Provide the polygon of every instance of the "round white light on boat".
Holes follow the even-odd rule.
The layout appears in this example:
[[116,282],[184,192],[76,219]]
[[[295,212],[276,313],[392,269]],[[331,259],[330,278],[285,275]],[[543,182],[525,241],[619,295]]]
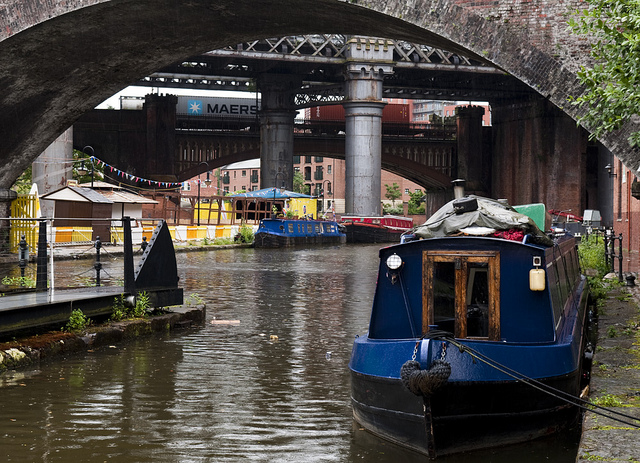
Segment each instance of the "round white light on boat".
[[389,269],[393,270],[397,270],[401,267],[403,262],[402,261],[401,257],[394,253],[395,254],[393,254],[387,258],[386,263]]

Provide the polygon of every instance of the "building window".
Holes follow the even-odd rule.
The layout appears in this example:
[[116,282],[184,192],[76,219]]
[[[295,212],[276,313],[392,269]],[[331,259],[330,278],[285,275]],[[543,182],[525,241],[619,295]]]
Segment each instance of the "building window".
[[319,165],[317,165],[315,171],[314,180],[322,180],[323,178],[323,166]]
[[407,194],[408,196],[409,192],[409,188],[405,188],[405,194]]
[[247,191],[247,189],[245,185],[244,184],[241,188],[242,190]]
[[318,163],[322,163],[323,161],[323,157],[321,156],[316,156],[315,158],[315,162]]
[[327,173],[330,174],[332,173],[332,165],[328,165],[327,168]]
[[233,177],[234,179],[237,178],[237,171],[234,170],[233,173],[234,174]]
[[191,184],[188,182],[183,182],[182,187],[183,191],[190,191],[191,189]]
[[306,166],[304,172],[304,180],[306,181],[311,180],[311,168],[310,166]]
[[228,194],[229,192],[229,186],[224,186],[224,190],[225,194]]
[[242,177],[246,177],[246,170],[242,170]]
[[298,155],[294,155],[293,158],[293,164],[300,164],[300,156]]
[[312,162],[311,159],[313,157],[309,156],[305,156],[305,163],[310,163]]

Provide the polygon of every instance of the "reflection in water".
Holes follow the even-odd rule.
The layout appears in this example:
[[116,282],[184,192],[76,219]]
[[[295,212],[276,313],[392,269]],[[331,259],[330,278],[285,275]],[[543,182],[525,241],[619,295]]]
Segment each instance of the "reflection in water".
[[[195,292],[207,303],[207,323],[196,329],[155,337],[43,364],[36,370],[1,374],[0,433],[3,438],[0,456],[4,461],[40,461],[203,462],[272,461],[369,462],[426,461],[424,457],[388,444],[360,430],[352,421],[349,394],[348,362],[354,335],[365,333],[376,279],[378,245],[279,250],[239,249],[177,254],[179,270],[186,296]],[[562,442],[551,442],[447,460],[452,462],[535,461],[570,462],[571,451]],[[77,262],[56,263],[59,277],[72,284],[79,274]],[[241,321],[236,325],[210,324],[211,319]],[[113,278],[120,278],[113,265]]]

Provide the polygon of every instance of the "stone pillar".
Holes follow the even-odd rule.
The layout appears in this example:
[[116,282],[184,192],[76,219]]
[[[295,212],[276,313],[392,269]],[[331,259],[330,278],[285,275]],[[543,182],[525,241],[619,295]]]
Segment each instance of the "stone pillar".
[[145,98],[145,102],[143,106],[147,120],[146,129],[146,156],[141,156],[139,152],[127,151],[127,147],[123,147],[121,154],[127,156],[134,171],[129,173],[145,173],[147,177],[162,181],[175,181],[175,174],[174,170],[176,153],[175,129],[176,125],[176,108],[178,97],[174,95],[147,94]]
[[296,89],[300,87],[301,79],[287,75],[272,75],[266,74],[259,77],[259,88],[261,93],[260,124],[260,176],[261,188],[278,187],[284,187],[290,191],[293,187],[293,137],[294,119],[296,115],[293,97]]
[[[73,126],[61,134],[32,164],[32,180],[37,186],[39,195],[43,195],[57,190],[65,186],[68,180],[72,178],[73,156]],[[50,200],[42,200],[40,204],[41,216],[46,217],[53,217],[54,211],[54,202]]]
[[[18,197],[15,191],[8,189],[0,189],[0,218],[7,218],[11,217],[11,202]],[[0,219],[0,254],[9,253],[9,245],[10,221]]]
[[482,120],[485,110],[482,106],[468,106],[456,108],[457,138],[457,177],[466,180],[465,188],[466,192],[485,196],[489,196],[490,176],[490,162],[488,158],[485,162],[483,150]]
[[382,87],[384,76],[393,72],[392,48],[386,40],[367,37],[350,37],[347,46],[347,60],[345,74],[346,84],[345,88],[346,98],[343,104],[345,111],[345,184],[345,214],[368,216],[381,216],[381,162],[382,140],[382,112],[385,105],[382,99]]

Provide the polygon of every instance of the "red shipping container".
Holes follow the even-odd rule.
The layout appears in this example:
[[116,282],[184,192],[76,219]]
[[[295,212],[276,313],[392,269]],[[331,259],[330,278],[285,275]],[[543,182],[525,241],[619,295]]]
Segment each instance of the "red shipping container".
[[[318,106],[307,109],[306,114],[308,120],[335,121],[344,121],[345,117],[345,112],[342,105],[329,105],[325,106]],[[410,108],[408,104],[387,104],[383,109],[383,122],[402,123],[406,123],[410,122]]]

